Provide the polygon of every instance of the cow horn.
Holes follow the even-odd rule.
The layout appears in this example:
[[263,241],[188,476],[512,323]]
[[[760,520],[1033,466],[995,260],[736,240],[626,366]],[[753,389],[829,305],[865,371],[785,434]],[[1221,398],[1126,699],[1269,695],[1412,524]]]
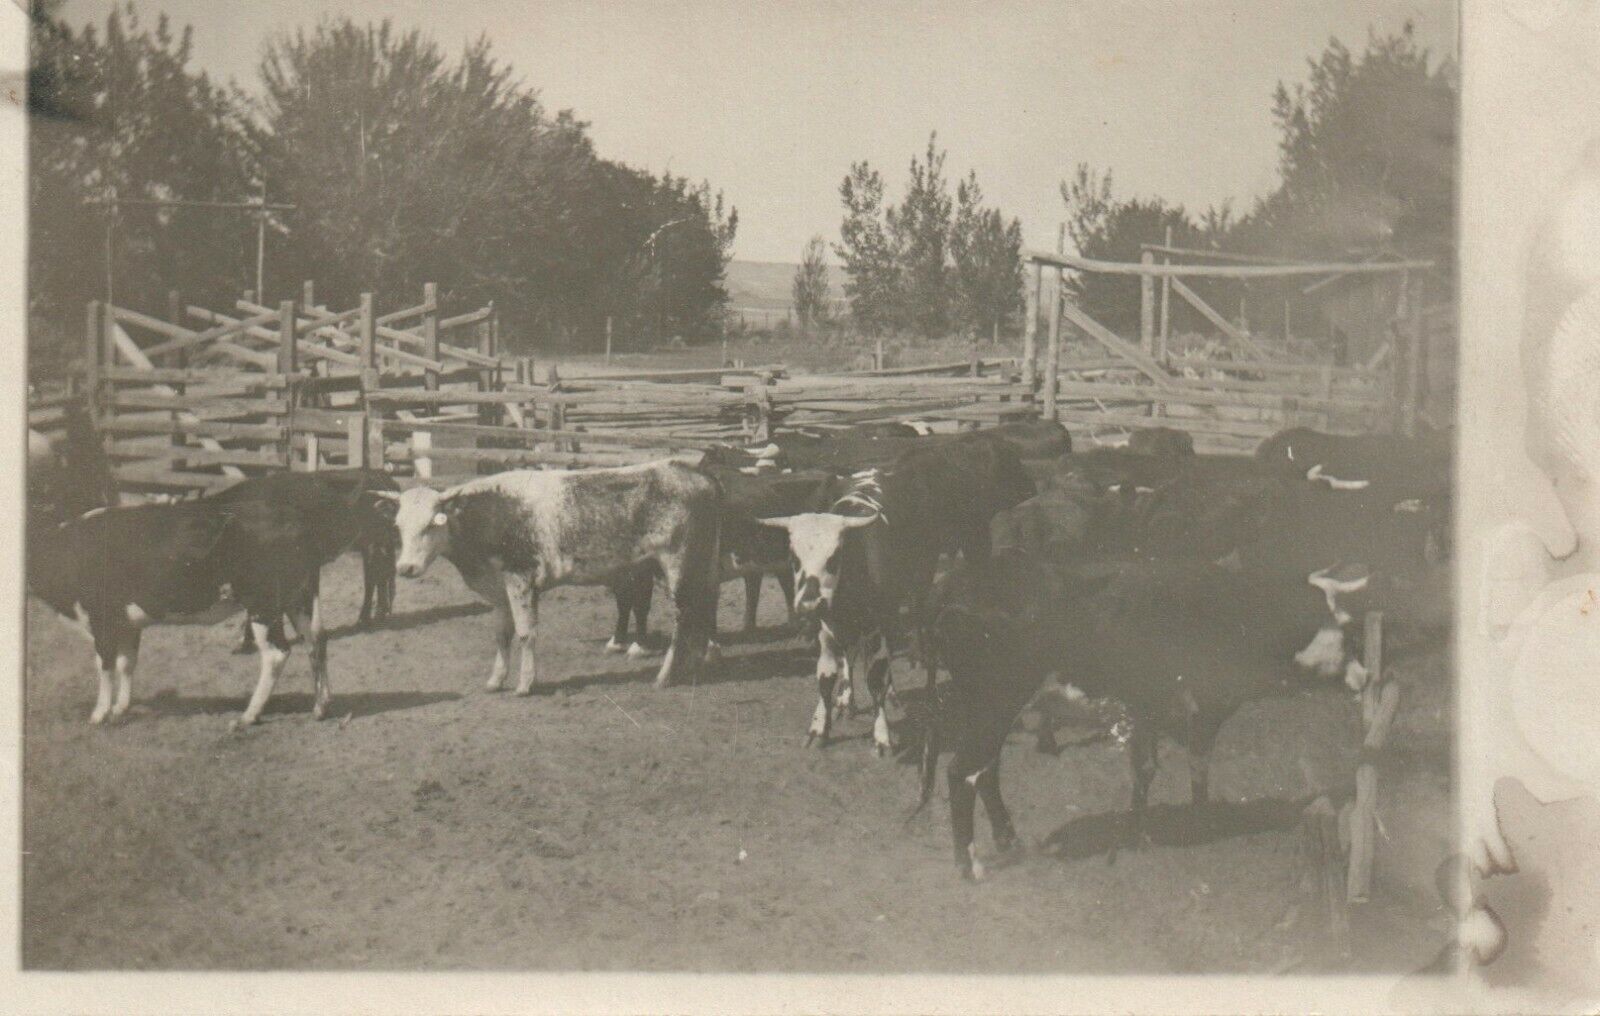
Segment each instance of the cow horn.
[[756,520],[760,525],[782,529],[787,531],[791,530],[795,516],[786,516],[782,517],[760,518]]
[[367,489],[366,493],[375,497],[396,502],[400,501],[400,493],[396,491],[377,489]]
[[847,529],[866,526],[878,521],[881,514],[876,512],[868,516],[844,516],[843,527]]

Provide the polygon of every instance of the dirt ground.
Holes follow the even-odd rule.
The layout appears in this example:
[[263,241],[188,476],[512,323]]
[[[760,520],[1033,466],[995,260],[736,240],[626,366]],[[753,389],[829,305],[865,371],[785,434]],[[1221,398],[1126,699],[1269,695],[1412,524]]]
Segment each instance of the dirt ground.
[[[528,699],[485,693],[492,620],[443,561],[419,581],[402,580],[391,626],[371,633],[337,627],[330,651],[335,719],[311,721],[307,656],[298,648],[260,727],[229,733],[257,672],[255,658],[231,655],[237,624],[147,631],[131,715],[111,730],[86,724],[95,693],[87,641],[35,602],[28,604],[22,942],[27,969],[310,969],[470,968],[834,972],[1249,972],[1328,969],[1328,957],[1307,954],[1294,914],[1298,808],[1313,791],[1348,792],[1354,765],[1358,707],[1338,689],[1253,704],[1225,728],[1213,765],[1220,817],[1203,836],[1187,820],[1187,770],[1180,750],[1166,745],[1153,795],[1155,846],[1107,861],[1106,848],[1126,808],[1131,776],[1121,748],[1100,729],[1065,730],[1059,757],[1036,752],[1026,717],[1006,749],[1004,786],[1029,852],[976,886],[956,878],[943,796],[907,825],[916,794],[915,766],[872,757],[869,716],[854,717],[825,751],[802,747],[814,694],[812,651],[784,627],[777,589],[769,582],[756,637],[731,636],[722,668],[692,685],[657,692],[649,685],[660,656],[636,662],[601,652],[613,618],[604,589],[562,589],[545,597],[539,651],[548,687]],[[1402,668],[1406,692],[1395,740],[1406,747],[1384,773],[1386,830],[1373,902],[1356,912],[1350,969],[1405,972],[1431,960],[1447,924],[1428,883],[1447,834],[1450,704],[1442,655]],[[359,563],[348,557],[327,569],[324,585],[332,625],[352,622],[359,597]],[[722,625],[737,626],[743,587],[724,587]],[[656,631],[668,631],[670,606],[657,606]]]

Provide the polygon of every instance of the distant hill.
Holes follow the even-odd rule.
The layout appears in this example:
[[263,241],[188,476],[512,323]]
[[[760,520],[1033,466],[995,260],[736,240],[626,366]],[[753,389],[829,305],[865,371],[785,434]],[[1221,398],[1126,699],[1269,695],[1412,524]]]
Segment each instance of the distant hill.
[[[735,260],[729,263],[726,273],[726,285],[730,298],[730,307],[737,309],[768,310],[786,312],[792,304],[791,286],[798,264],[792,263]],[[830,272],[830,282],[837,291],[838,282],[836,270]]]

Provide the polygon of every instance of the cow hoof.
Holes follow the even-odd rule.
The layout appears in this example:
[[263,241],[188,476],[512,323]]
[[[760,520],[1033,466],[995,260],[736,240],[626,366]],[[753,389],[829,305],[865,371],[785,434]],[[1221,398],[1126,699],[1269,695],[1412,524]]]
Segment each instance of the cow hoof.
[[648,652],[644,646],[638,642],[634,642],[626,648],[626,656],[630,659],[638,659],[647,656]]
[[629,648],[613,637],[605,643],[604,648],[605,653],[616,654],[626,652]]
[[91,715],[88,722],[92,725],[100,726],[104,724],[107,718],[105,713],[96,713]]
[[805,743],[805,748],[821,748],[825,746],[826,740],[826,736],[815,731],[810,731],[807,735]]
[[531,697],[534,688],[531,686],[519,686],[515,689],[514,694],[517,697]]
[[240,716],[230,720],[229,725],[230,732],[238,732],[254,724],[255,720],[244,716]]
[[714,642],[709,642],[703,656],[703,662],[705,666],[714,666],[720,663],[722,658],[722,653],[720,645]]
[[502,682],[495,680],[490,680],[485,686],[485,691],[489,693],[498,693],[503,691],[504,687]]
[[323,720],[326,715],[326,706],[322,703],[318,703],[313,706],[312,715],[313,719],[317,721]]
[[256,653],[256,646],[252,643],[244,643],[235,647],[231,652],[235,655],[249,655]]

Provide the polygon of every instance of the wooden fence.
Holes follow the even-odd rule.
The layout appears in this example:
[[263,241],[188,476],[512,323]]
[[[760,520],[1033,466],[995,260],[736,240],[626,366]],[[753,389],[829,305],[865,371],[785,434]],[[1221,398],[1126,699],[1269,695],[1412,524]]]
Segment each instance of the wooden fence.
[[[1283,427],[1303,425],[1334,432],[1413,430],[1417,417],[1425,333],[1421,271],[1432,265],[1422,261],[1344,263],[1158,264],[1149,250],[1140,263],[1102,262],[1067,254],[1028,253],[1029,293],[1021,368],[1023,385],[1036,390],[1041,412],[1094,440],[1114,439],[1140,428],[1171,426],[1189,431],[1201,451],[1243,452]],[[1394,332],[1371,365],[1350,367],[1291,361],[1215,310],[1181,280],[1186,277],[1269,278],[1400,272],[1408,299],[1395,311]],[[1140,335],[1136,341],[1116,334],[1085,312],[1070,296],[1063,277],[1067,271],[1138,276],[1141,284]],[[1169,300],[1172,293],[1196,309],[1226,343],[1231,356],[1225,359],[1201,359],[1171,354],[1156,315],[1158,282]],[[1065,362],[1061,357],[1066,339],[1073,332],[1106,352],[1104,359]],[[1047,320],[1048,333],[1039,335],[1040,316]]]
[[[714,442],[764,440],[780,425],[835,426],[868,419],[923,418],[977,421],[1036,415],[1032,390],[1015,375],[1015,360],[994,360],[852,374],[791,377],[783,366],[644,372],[586,372],[504,355],[497,316],[492,305],[446,316],[430,283],[416,305],[378,315],[372,293],[342,311],[317,303],[313,284],[305,283],[299,299],[261,305],[249,292],[224,311],[189,305],[173,292],[164,319],[96,301],[88,304],[81,383],[123,487],[131,492],[209,491],[269,470],[368,466],[429,479],[460,477],[517,466],[581,467],[625,464],[701,449]],[[59,415],[64,396],[56,395],[30,406],[30,422],[48,428]]]

